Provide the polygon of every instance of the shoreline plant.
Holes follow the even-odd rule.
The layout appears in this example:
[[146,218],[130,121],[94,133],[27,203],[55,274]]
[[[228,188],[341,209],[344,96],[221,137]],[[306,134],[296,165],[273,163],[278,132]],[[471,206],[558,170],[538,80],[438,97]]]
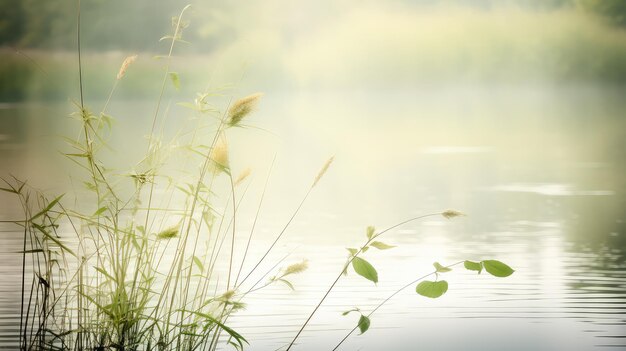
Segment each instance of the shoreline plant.
[[[23,233],[19,344],[21,350],[216,350],[226,345],[242,350],[249,342],[228,324],[229,317],[244,308],[246,295],[275,283],[294,289],[289,277],[304,272],[308,266],[307,260],[280,267],[288,256],[281,258],[267,272],[258,272],[333,162],[333,156],[324,164],[282,228],[260,257],[250,265],[248,256],[270,174],[267,179],[243,247],[236,246],[239,227],[238,208],[245,198],[251,172],[245,168],[235,177],[229,154],[229,134],[231,129],[248,127],[243,123],[256,109],[262,96],[259,92],[231,101],[223,110],[213,106],[211,99],[225,94],[219,89],[200,93],[193,102],[179,104],[193,113],[195,124],[182,128],[169,140],[156,130],[164,117],[162,102],[168,82],[175,88],[180,87],[180,78],[169,68],[174,50],[188,24],[183,18],[188,6],[173,21],[172,34],[162,38],[170,43],[160,90],[149,131],[145,155],[131,170],[122,172],[111,167],[104,161],[108,135],[112,132],[112,118],[107,112],[116,88],[138,56],[128,56],[122,63],[101,113],[92,113],[84,103],[80,38],[80,4],[79,0],[77,42],[80,99],[73,116],[80,128],[77,138],[65,138],[66,148],[62,155],[83,175],[80,187],[52,198],[18,178],[2,179],[0,190],[17,196],[24,219],[6,221],[20,227]],[[379,272],[362,256],[370,249],[387,250],[394,247],[377,239],[385,233],[400,226],[429,216],[458,217],[460,212],[449,210],[408,219],[377,233],[373,227],[367,227],[365,243],[358,248],[348,248],[349,257],[335,279],[286,349],[291,349],[306,326],[350,266],[359,275],[377,284]],[[336,345],[335,350],[358,328],[363,334],[371,326],[370,316],[401,290],[418,282],[416,293],[435,299],[447,291],[448,283],[438,277],[459,263],[448,266],[435,263],[435,271],[398,290],[367,314],[357,308],[344,312],[360,314],[358,324]],[[481,262],[463,261],[465,268],[480,273],[483,269],[494,276],[505,277],[514,271],[500,261],[486,260]],[[434,273],[436,281],[421,281]]]

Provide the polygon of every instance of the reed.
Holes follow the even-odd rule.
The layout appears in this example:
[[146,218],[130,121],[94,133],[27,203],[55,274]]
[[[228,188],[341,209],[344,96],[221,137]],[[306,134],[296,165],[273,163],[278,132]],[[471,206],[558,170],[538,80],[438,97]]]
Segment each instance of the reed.
[[[329,170],[334,156],[324,163],[288,219],[259,258],[248,265],[247,260],[270,174],[267,178],[245,246],[237,246],[239,207],[245,199],[251,171],[246,169],[234,178],[227,137],[233,128],[246,127],[243,123],[258,107],[262,94],[256,93],[237,99],[224,109],[214,108],[209,99],[221,92],[209,91],[199,94],[193,104],[183,104],[195,115],[193,120],[167,141],[157,130],[161,117],[164,92],[180,83],[169,67],[176,43],[182,40],[186,6],[173,21],[172,34],[163,38],[170,41],[162,82],[148,132],[148,143],[144,156],[127,172],[114,172],[101,155],[107,148],[105,135],[112,133],[110,119],[106,112],[117,86],[138,57],[134,54],[126,58],[118,71],[104,107],[96,116],[85,106],[80,45],[80,4],[78,0],[78,65],[80,98],[73,116],[81,132],[76,138],[65,138],[67,145],[63,155],[78,170],[71,177],[81,179],[81,187],[53,197],[17,178],[3,179],[0,190],[17,196],[25,218],[11,222],[23,231],[20,327],[20,350],[215,350],[228,346],[242,350],[249,342],[228,324],[229,318],[245,307],[245,296],[277,282],[295,290],[290,278],[309,268],[306,260],[281,267],[286,255],[268,271],[259,273],[259,268],[286,233],[311,193]],[[385,250],[395,247],[377,240],[384,234],[400,226],[431,216],[441,216],[450,219],[464,214],[449,210],[408,219],[379,232],[367,227],[365,243],[358,248],[349,248],[348,260],[286,349],[290,349],[341,278],[351,266],[358,275],[377,283],[378,271],[362,257],[370,248]],[[513,273],[513,269],[498,261],[486,260],[479,262],[464,261],[466,269],[504,277]],[[439,280],[433,282],[423,281],[415,288],[418,294],[433,298],[441,296],[448,288],[447,282]],[[394,296],[396,291],[367,315],[359,309],[348,310],[362,314],[358,323],[337,346],[359,328],[363,334],[369,328],[371,315]],[[434,275],[445,273],[452,268],[435,263]]]

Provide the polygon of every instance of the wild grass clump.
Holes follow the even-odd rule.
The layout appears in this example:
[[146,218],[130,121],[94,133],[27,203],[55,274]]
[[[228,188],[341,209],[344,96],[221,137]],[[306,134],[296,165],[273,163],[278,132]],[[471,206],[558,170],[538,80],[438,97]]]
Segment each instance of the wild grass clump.
[[[245,168],[237,177],[233,176],[233,163],[229,156],[229,135],[233,128],[244,127],[243,121],[257,108],[262,94],[257,93],[240,98],[222,111],[210,104],[211,97],[221,95],[223,91],[209,91],[198,95],[193,103],[182,104],[193,113],[196,124],[182,129],[169,141],[157,132],[163,94],[169,82],[177,87],[176,74],[170,70],[170,61],[176,43],[181,40],[186,8],[173,21],[173,34],[164,38],[170,41],[159,97],[156,102],[145,154],[131,170],[121,172],[109,167],[102,156],[111,127],[107,109],[116,88],[138,56],[133,55],[124,60],[116,76],[108,99],[98,114],[85,107],[81,80],[81,96],[73,116],[81,132],[76,138],[65,138],[67,145],[63,154],[79,171],[71,176],[81,184],[65,195],[49,197],[17,178],[4,179],[1,189],[18,197],[25,219],[12,222],[23,230],[20,346],[22,350],[214,350],[230,345],[242,350],[249,342],[228,324],[229,318],[245,307],[245,296],[277,282],[295,288],[289,279],[309,268],[305,260],[281,267],[282,259],[268,272],[257,271],[285,233],[312,191],[327,172],[335,158],[326,161],[286,223],[259,257],[250,263],[248,255],[265,191],[261,197],[252,226],[247,231],[246,246],[238,246],[236,238],[241,234],[238,207],[243,200],[251,171]],[[460,212],[451,210],[406,220],[379,232],[370,226],[366,231],[367,241],[358,248],[348,248],[349,255],[346,263],[286,349],[290,348],[350,265],[358,275],[377,284],[378,273],[372,264],[362,257],[370,248],[385,250],[395,247],[378,240],[383,234],[397,227],[429,216],[458,217]],[[486,260],[478,262],[464,261],[466,269],[504,277],[514,272],[500,261]],[[447,292],[447,281],[422,281],[415,290],[419,294],[433,299]],[[394,292],[367,315],[357,308],[346,312],[359,312],[361,316],[357,325],[337,346],[358,328],[363,334],[370,326],[370,316],[398,292]],[[446,266],[436,263],[434,272],[411,283],[447,272],[456,264]],[[79,54],[79,76],[83,75]]]
[[[238,190],[251,173],[247,169],[235,180],[232,176],[228,145],[229,129],[240,126],[240,122],[254,111],[261,95],[256,94],[237,100],[224,114],[214,109],[193,109],[199,124],[180,131],[173,140],[165,140],[156,132],[163,93],[173,75],[169,67],[174,46],[181,38],[184,11],[175,19],[171,43],[159,98],[156,103],[147,149],[144,157],[128,172],[118,172],[107,166],[102,156],[111,127],[107,109],[118,83],[122,81],[137,56],[129,56],[122,63],[104,107],[96,115],[83,105],[82,84],[80,101],[73,116],[82,131],[77,138],[66,138],[67,148],[62,154],[80,170],[81,188],[72,189],[72,196],[49,198],[18,179],[4,179],[2,190],[15,194],[24,208],[25,220],[13,222],[24,229],[22,305],[20,329],[20,349],[107,350],[214,350],[228,342],[241,349],[248,341],[226,324],[227,317],[246,306],[239,300],[248,292],[259,287],[259,283],[243,285],[259,266],[260,261],[251,269],[245,266],[246,255],[235,261],[237,209],[244,193]],[[269,280],[265,286],[278,281],[292,286],[286,277],[304,271],[306,264],[298,263],[276,271],[276,277]],[[201,104],[220,92],[208,92],[196,103]],[[166,165],[172,161],[181,166],[171,175]],[[224,177],[230,185],[225,188],[220,185]],[[83,75],[79,58],[79,76]],[[238,281],[243,272],[245,279]]]

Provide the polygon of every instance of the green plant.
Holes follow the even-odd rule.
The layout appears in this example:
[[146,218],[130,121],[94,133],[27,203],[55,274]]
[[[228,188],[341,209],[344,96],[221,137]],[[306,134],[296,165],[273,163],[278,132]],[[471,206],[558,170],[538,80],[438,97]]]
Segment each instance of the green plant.
[[[65,138],[68,149],[63,155],[77,168],[77,178],[83,177],[79,188],[50,200],[42,193],[18,179],[3,179],[5,185],[0,190],[16,195],[24,212],[24,220],[10,221],[24,228],[22,258],[22,305],[20,329],[20,349],[120,350],[217,349],[221,333],[227,334],[231,344],[238,348],[245,347],[246,339],[226,324],[228,316],[243,307],[240,289],[285,232],[323,172],[318,176],[289,221],[265,254],[239,283],[254,228],[250,232],[244,255],[240,262],[235,262],[237,209],[246,192],[237,190],[245,183],[249,171],[234,178],[229,158],[227,138],[229,129],[243,127],[242,121],[253,112],[261,95],[255,94],[236,100],[221,112],[208,101],[224,93],[220,89],[200,94],[193,103],[186,105],[195,113],[192,122],[167,141],[157,130],[163,95],[169,80],[176,88],[179,83],[177,75],[170,70],[170,60],[175,45],[182,37],[186,7],[173,22],[173,34],[162,39],[171,41],[159,96],[156,103],[145,156],[129,172],[120,172],[108,167],[102,154],[107,150],[106,138],[111,132],[112,118],[106,112],[118,84],[136,57],[132,55],[123,62],[101,113],[94,114],[84,105],[80,41],[78,37],[80,97],[74,118],[81,127],[78,138]],[[286,277],[303,271],[307,265],[297,264],[287,267],[268,283],[282,282],[291,286]],[[229,185],[224,188],[220,182],[225,178]],[[226,274],[217,273],[226,266]],[[249,290],[258,289],[255,283]],[[32,263],[32,274],[27,270]],[[65,201],[70,195],[74,201]]]
[[[227,335],[226,343],[241,350],[249,341],[227,324],[230,316],[245,307],[244,297],[277,282],[295,288],[288,278],[307,269],[308,263],[304,261],[279,268],[286,256],[252,284],[245,285],[283,236],[311,193],[332,164],[332,157],[324,164],[288,220],[265,251],[245,273],[244,269],[264,196],[264,189],[244,247],[236,247],[238,208],[246,196],[248,169],[235,178],[229,154],[228,135],[232,129],[246,126],[243,122],[253,113],[262,95],[258,93],[239,98],[221,109],[212,104],[211,99],[224,96],[223,88],[200,93],[193,102],[180,103],[195,115],[169,140],[158,128],[162,112],[162,100],[169,81],[177,89],[181,80],[170,68],[172,54],[187,24],[183,19],[187,6],[173,21],[172,34],[161,39],[170,41],[164,72],[150,127],[145,156],[130,170],[122,172],[109,167],[103,155],[107,150],[107,137],[112,131],[112,119],[107,110],[116,89],[137,56],[130,56],[122,63],[107,99],[99,113],[92,113],[84,103],[80,41],[80,0],[78,42],[80,98],[73,116],[80,128],[79,137],[65,139],[67,146],[64,156],[75,166],[82,181],[67,194],[51,198],[18,178],[4,179],[0,190],[16,195],[24,214],[24,219],[9,221],[23,228],[20,348],[24,350],[215,350],[224,343],[222,336]],[[365,244],[358,248],[350,248],[347,262],[291,343],[291,347],[350,265],[358,275],[377,284],[379,272],[362,256],[371,248],[386,250],[394,247],[378,240],[385,233],[399,226],[430,216],[458,217],[460,212],[446,211],[409,219],[377,233],[373,227],[367,227]],[[467,269],[499,276],[509,276],[514,271],[499,261],[487,260],[479,262],[464,261]],[[447,281],[421,281],[416,290],[418,294],[434,299],[447,291]],[[396,294],[398,290],[366,315],[358,307],[343,314],[358,312],[360,317],[357,325],[337,346],[357,329],[364,333],[370,327],[370,316]],[[435,262],[435,277],[459,263],[445,267]],[[240,261],[235,259],[237,250],[243,250]]]
[[[480,262],[464,261],[458,262],[448,266],[443,266],[437,262],[433,264],[435,271],[417,279],[397,290],[390,296],[384,300],[367,315],[363,314],[360,308],[354,308],[343,313],[344,316],[354,312],[360,313],[360,317],[355,327],[335,346],[334,351],[358,328],[362,334],[368,330],[371,324],[370,316],[387,302],[401,291],[421,281],[415,288],[417,294],[430,298],[439,298],[448,291],[448,282],[444,280],[438,280],[440,274],[451,271],[454,266],[463,263],[466,269],[480,273],[484,269],[490,274],[497,277],[508,277],[515,271],[507,265],[497,260],[485,260]],[[300,328],[285,350],[290,350],[294,345],[300,335],[336,285],[343,275],[347,275],[350,265],[357,274],[374,283],[378,283],[378,273],[372,264],[360,256],[367,252],[371,247],[380,250],[387,250],[396,247],[377,240],[382,235],[402,225],[429,217],[436,216],[442,216],[447,219],[463,216],[463,213],[453,210],[447,210],[439,213],[433,213],[411,218],[394,225],[379,232],[372,226],[366,228],[366,242],[359,248],[347,248],[349,253],[347,261],[335,279]],[[435,281],[422,281],[431,275],[435,275]]]

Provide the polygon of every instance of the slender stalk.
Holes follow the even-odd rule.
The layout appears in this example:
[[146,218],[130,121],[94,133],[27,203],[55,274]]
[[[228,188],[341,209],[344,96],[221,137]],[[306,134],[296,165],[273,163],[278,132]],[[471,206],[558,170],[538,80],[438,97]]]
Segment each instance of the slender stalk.
[[[380,308],[399,293],[407,288],[428,277],[434,274],[437,274],[437,271],[433,271],[414,280],[398,289],[377,305],[367,316],[368,318],[372,315]],[[350,332],[345,335],[343,339],[331,350],[333,351],[337,350],[344,341],[355,331],[360,327],[361,323],[358,323]],[[446,266],[446,268],[451,268],[464,262],[465,261],[460,261],[453,264]]]
[[226,291],[230,290],[230,285],[232,272],[234,253],[235,247],[236,225],[236,216],[237,208],[235,200],[235,190],[233,178],[231,172],[228,173],[230,182],[233,201],[232,208],[233,213],[232,222],[232,230],[231,249],[230,254],[228,274],[227,280]]
[[257,262],[255,265],[242,281],[241,280],[240,285],[242,285],[260,265],[274,247],[278,241],[283,235],[293,220],[299,212],[312,190],[314,187],[310,187],[295,210],[292,215],[273,242],[263,255]]
[[259,203],[257,209],[255,216],[250,232],[243,256],[238,273],[237,274],[234,284],[236,286],[245,263],[247,255],[251,242],[252,238],[257,222],[263,202],[271,173],[273,167],[277,156],[274,156],[268,172]]
[[[27,234],[28,226],[28,220],[26,217],[24,220],[24,238],[23,242],[22,265],[22,270],[21,293],[20,321],[20,333],[21,339],[23,336],[23,348],[22,345],[22,340],[20,340],[20,345],[21,349],[25,349],[27,344],[26,329],[24,325],[24,307],[25,285],[25,279],[26,257]],[[24,215],[27,216],[26,208],[25,210]],[[21,205],[24,206],[24,204]]]
[[[81,0],[78,0],[77,13],[77,45],[78,61],[79,81],[80,99],[81,115],[84,120],[84,106],[83,87],[82,68],[81,45]],[[78,285],[79,287],[78,306],[77,316],[78,318],[78,327],[79,331],[77,337],[77,343],[78,349],[83,349],[82,340],[82,322],[81,318],[82,304],[82,287],[81,289],[82,281],[82,265],[81,265]],[[98,184],[94,180],[94,186],[98,189]],[[85,137],[88,138],[87,130],[85,128]],[[87,145],[90,145],[89,141]],[[89,156],[93,158],[93,155]]]
[[373,236],[353,255],[351,257],[339,273],[333,282],[329,287],[323,296],[314,309],[305,321],[297,333],[294,338],[290,343],[286,350],[290,350],[302,332],[335,286],[342,276],[344,271],[347,269],[352,262],[363,250],[363,248],[370,244],[370,243],[383,234],[404,224],[432,216],[438,216],[443,213],[432,213],[428,214],[411,218],[389,227]]

